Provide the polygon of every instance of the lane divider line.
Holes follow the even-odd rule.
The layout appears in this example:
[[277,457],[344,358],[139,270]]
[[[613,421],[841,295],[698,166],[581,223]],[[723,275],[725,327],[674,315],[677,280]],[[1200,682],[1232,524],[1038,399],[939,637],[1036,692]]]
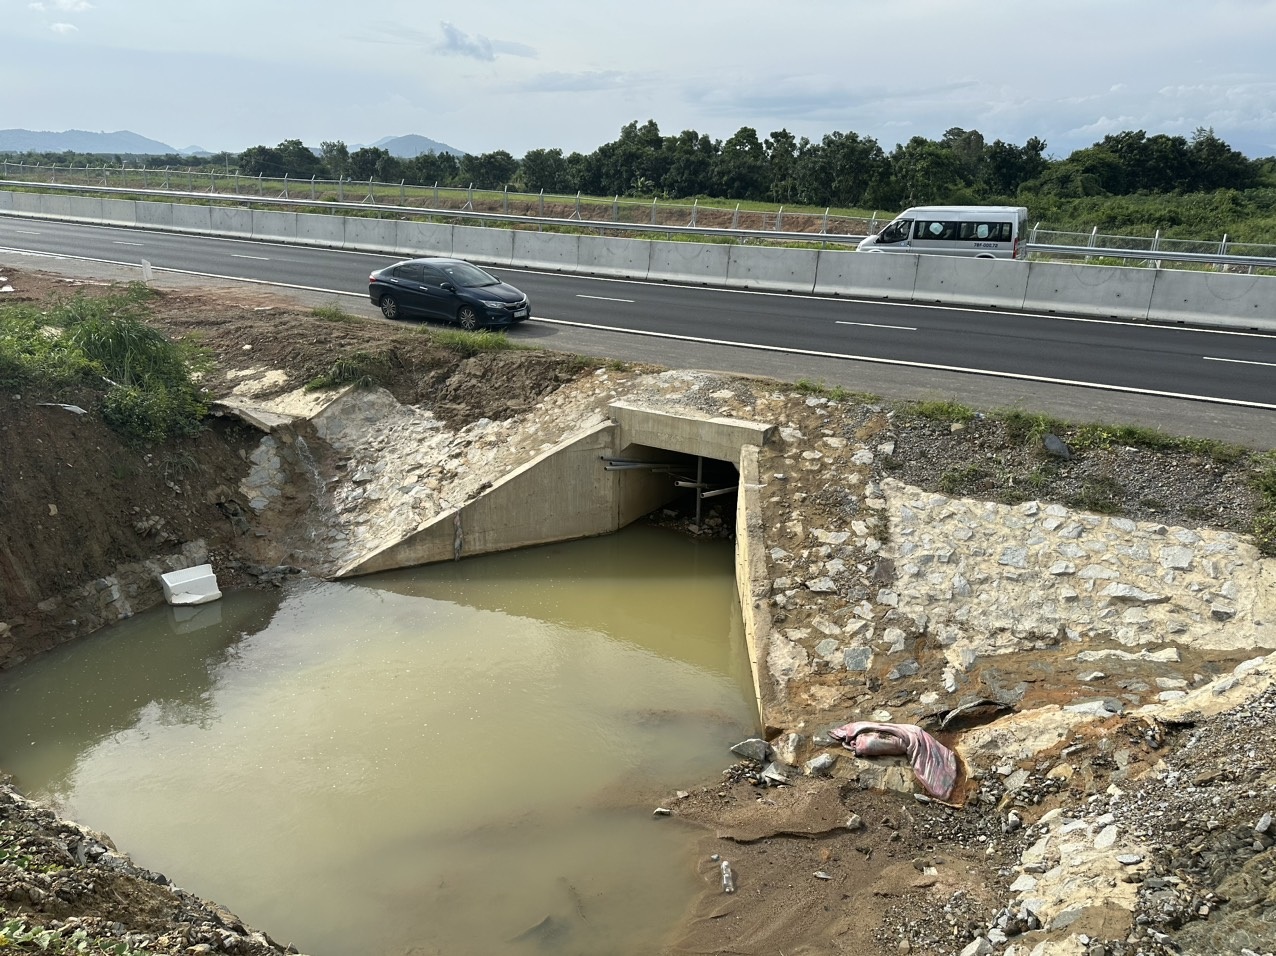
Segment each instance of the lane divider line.
[[1276,411],[1276,404],[1133,387],[973,368],[779,346],[766,345],[642,330],[622,329],[603,325],[548,318],[538,315],[535,320],[542,323],[596,330],[608,332],[753,350],[859,362],[909,368],[924,369],[1024,381],[1062,385],[1129,394],[1134,394]]
[[858,322],[843,320],[836,320],[834,324],[888,329],[912,331],[917,331],[918,327],[912,327],[882,324],[874,323]]
[[1269,367],[1276,367],[1276,363],[1234,359],[1208,356],[1203,356],[1203,360],[1208,361],[1224,362]]

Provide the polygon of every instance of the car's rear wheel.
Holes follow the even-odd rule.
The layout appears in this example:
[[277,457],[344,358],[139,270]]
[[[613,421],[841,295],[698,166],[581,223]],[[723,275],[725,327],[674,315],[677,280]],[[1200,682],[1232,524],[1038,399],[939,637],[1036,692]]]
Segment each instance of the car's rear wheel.
[[461,328],[467,331],[474,331],[478,329],[480,323],[477,311],[472,306],[466,305],[462,305],[457,313],[457,321]]
[[393,320],[399,318],[399,307],[397,301],[392,295],[386,294],[381,297],[379,301],[380,308],[385,318]]

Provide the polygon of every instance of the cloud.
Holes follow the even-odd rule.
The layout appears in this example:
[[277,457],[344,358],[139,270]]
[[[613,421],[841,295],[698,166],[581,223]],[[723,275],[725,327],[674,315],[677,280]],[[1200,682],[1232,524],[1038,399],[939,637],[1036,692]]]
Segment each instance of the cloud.
[[441,25],[443,40],[435,49],[441,53],[468,57],[482,61],[491,61],[496,58],[491,41],[481,34],[472,38],[449,22],[443,21]]
[[28,5],[30,9],[40,12],[51,11],[69,12],[74,13],[87,11],[93,8],[93,4],[85,0],[35,0]]
[[557,72],[543,73],[520,84],[519,89],[526,92],[550,93],[569,92],[573,93],[607,91],[627,88],[633,85],[631,75],[618,71],[594,71],[579,73],[567,73]]
[[59,22],[51,25],[50,29],[59,34],[66,35],[78,31],[78,28],[74,25],[69,23]]

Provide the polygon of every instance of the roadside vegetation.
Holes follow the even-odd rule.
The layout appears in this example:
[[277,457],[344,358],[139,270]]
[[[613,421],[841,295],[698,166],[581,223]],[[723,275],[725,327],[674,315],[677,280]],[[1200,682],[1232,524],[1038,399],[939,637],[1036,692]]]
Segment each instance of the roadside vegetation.
[[855,132],[832,131],[813,141],[782,129],[764,134],[745,126],[723,141],[691,130],[665,135],[654,120],[623,125],[617,138],[586,154],[553,148],[531,150],[519,159],[503,149],[481,154],[425,153],[412,158],[397,157],[377,146],[351,150],[341,141],[324,141],[316,151],[296,139],[216,156],[100,157],[69,153],[19,154],[9,161],[61,165],[58,181],[76,182],[71,165],[94,166],[95,185],[172,183],[173,189],[231,174],[247,190],[289,191],[294,198],[429,204],[448,191],[476,207],[485,202],[509,203],[511,213],[538,215],[543,204],[596,207],[642,215],[642,203],[676,202],[704,210],[825,214],[883,221],[906,206],[925,204],[1011,204],[1028,206],[1032,221],[1052,230],[1139,236],[1247,243],[1276,243],[1276,157],[1248,158],[1204,127],[1187,136],[1131,130],[1114,134],[1065,156],[1051,156],[1046,142],[1034,136],[1022,144],[986,140],[978,130],[951,128],[935,139],[918,136],[889,148]]
[[96,395],[102,417],[117,432],[132,442],[147,444],[198,433],[207,410],[207,396],[197,379],[210,366],[207,354],[194,341],[171,341],[146,323],[151,299],[158,293],[137,282],[116,293],[94,297],[79,295],[57,301],[46,310],[23,304],[0,307],[0,387],[11,390],[34,389],[52,396],[67,388]]

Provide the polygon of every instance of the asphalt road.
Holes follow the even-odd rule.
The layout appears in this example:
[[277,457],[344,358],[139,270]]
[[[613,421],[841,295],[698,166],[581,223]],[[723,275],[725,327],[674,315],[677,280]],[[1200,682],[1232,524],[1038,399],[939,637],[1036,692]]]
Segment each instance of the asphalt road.
[[[985,409],[1015,407],[1074,420],[1130,423],[1265,448],[1276,448],[1276,335],[987,310],[717,289],[499,268],[494,271],[530,295],[534,318],[510,335],[546,347],[678,367],[692,367],[815,382],[896,398],[947,398]],[[310,303],[339,301],[346,310],[379,316],[366,294],[368,272],[397,260],[391,256],[0,216],[0,264],[137,279],[142,259],[153,264],[157,284],[210,284],[248,281],[286,287]]]

